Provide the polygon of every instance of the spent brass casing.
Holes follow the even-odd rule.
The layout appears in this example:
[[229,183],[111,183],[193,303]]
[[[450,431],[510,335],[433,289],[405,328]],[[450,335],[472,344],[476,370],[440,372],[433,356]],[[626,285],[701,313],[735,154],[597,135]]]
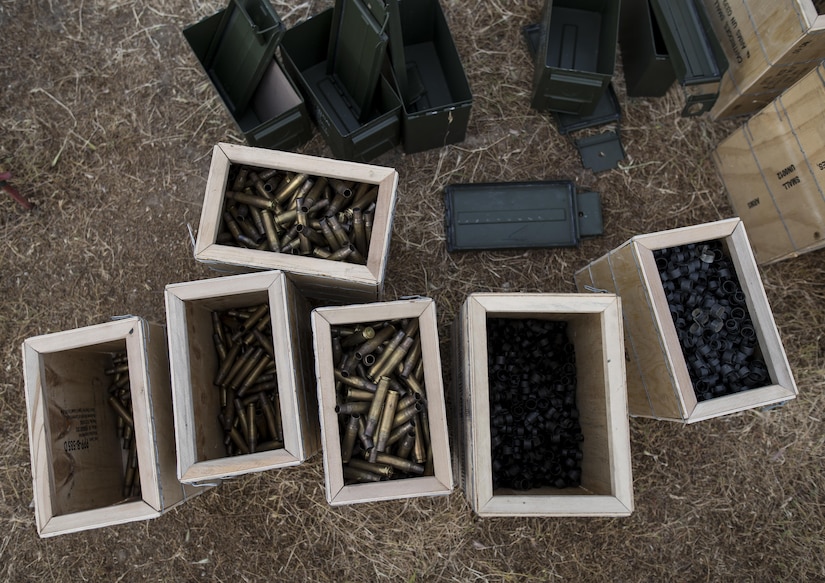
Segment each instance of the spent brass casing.
[[325,249],[327,248],[313,247],[311,255],[314,257],[322,259],[327,259],[333,254]]
[[226,357],[221,364],[214,380],[214,384],[218,386],[222,386],[231,369],[234,365],[240,353],[242,347],[241,343],[232,345],[227,353]]
[[110,405],[123,420],[128,426],[133,427],[134,425],[133,419],[131,414],[116,396],[111,396],[107,399]]
[[366,209],[372,203],[376,202],[379,192],[379,187],[374,185],[367,185],[373,187],[365,189],[364,194],[357,193],[352,202],[352,208],[358,207],[362,209]]
[[254,207],[263,210],[273,210],[277,208],[277,206],[275,202],[263,196],[257,196],[251,193],[234,191],[226,191],[225,197],[237,203],[245,204],[250,207]]
[[216,343],[220,343],[225,350],[228,347],[227,340],[224,328],[219,316],[218,312],[214,311],[211,314],[211,318],[213,330],[213,333],[216,338]]
[[257,452],[267,451],[271,451],[284,448],[284,444],[283,441],[275,440],[267,440],[257,444]]
[[375,441],[375,446],[370,453],[370,461],[375,461],[374,457],[375,452],[384,452],[387,446],[387,442],[392,428],[399,396],[397,392],[393,390],[388,390],[385,400],[383,410],[378,429],[377,437]]
[[343,355],[341,339],[337,335],[332,337],[333,366],[338,366]]
[[409,458],[415,443],[415,430],[411,429],[406,431],[400,441],[396,450],[396,455],[400,458],[404,459]]
[[373,338],[376,334],[375,329],[371,326],[363,326],[342,339],[341,344],[343,348],[348,348],[353,347]]
[[345,478],[354,482],[376,482],[381,481],[381,476],[367,471],[357,469],[346,465],[343,469],[343,473]]
[[232,427],[229,434],[232,441],[237,448],[242,454],[246,454],[251,453],[243,437],[239,432],[237,428]]
[[368,253],[368,245],[362,212],[359,206],[353,209],[353,218],[352,223],[354,243],[357,249],[365,258]]
[[274,408],[268,397],[260,392],[258,397],[265,419],[268,432],[268,437],[272,440],[278,440],[280,436],[280,429],[277,427]]
[[392,325],[388,325],[376,332],[375,336],[358,347],[356,349],[355,354],[356,358],[361,359],[372,353],[380,346],[397,332],[395,327]]
[[420,339],[416,337],[412,348],[405,357],[399,373],[399,376],[403,378],[409,377],[413,372],[418,363],[421,358],[422,350]]
[[416,414],[423,410],[423,407],[420,400],[405,408],[398,411],[395,415],[392,424],[393,429],[401,426],[414,418]]
[[395,370],[404,358],[412,346],[414,339],[409,337],[405,337],[398,346],[387,355],[387,351],[381,355],[382,357],[368,370],[368,376],[374,378],[388,374]]
[[336,413],[341,414],[346,414],[350,415],[355,414],[366,414],[370,411],[371,403],[370,401],[354,401],[338,404],[335,408]]
[[272,214],[267,210],[261,211],[261,215],[263,223],[265,236],[270,250],[275,252],[279,252],[279,247],[278,234]]
[[265,352],[271,359],[275,360],[274,346],[272,342],[259,330],[256,327],[251,333],[256,342],[263,348]]
[[349,237],[339,221],[333,216],[327,216],[326,221],[334,236],[338,242],[340,247],[345,247],[351,244]]
[[352,455],[352,451],[358,434],[358,429],[360,416],[356,414],[350,416],[347,422],[345,429],[341,447],[342,461],[343,463],[347,463],[350,459]]
[[232,190],[239,191],[243,189],[246,183],[249,171],[246,167],[240,167],[236,175],[232,186]]
[[406,433],[415,430],[414,421],[408,421],[408,422],[398,427],[393,429],[390,434],[387,444],[388,446],[392,446],[404,437]]
[[291,198],[291,197],[304,183],[308,179],[308,175],[304,173],[299,173],[288,179],[283,183],[281,187],[274,197],[277,203],[282,205]]
[[364,227],[366,232],[367,240],[370,240],[371,238],[373,223],[374,214],[364,212]]
[[330,201],[326,198],[322,198],[314,203],[308,210],[308,215],[313,216],[319,214],[327,209]]
[[337,194],[343,195],[348,197],[352,197],[352,192],[351,188],[352,184],[351,182],[347,182],[340,179],[334,178],[329,178],[328,183],[334,192]]
[[321,198],[328,182],[326,177],[318,177],[309,191],[304,198],[304,204],[309,210],[306,212],[310,212],[314,206]]
[[426,397],[424,386],[415,378],[415,375],[412,375],[408,377],[402,377],[402,381],[411,391],[420,395],[423,401]]
[[122,363],[106,370],[103,372],[107,375],[115,375],[121,373],[128,373],[129,369],[128,363]]
[[263,233],[259,233],[251,221],[248,220],[246,216],[241,216],[236,207],[232,206],[229,211],[236,223],[247,238],[253,242],[253,245],[257,245],[258,240]]
[[357,458],[351,458],[347,464],[348,467],[376,474],[383,477],[390,478],[394,474],[393,467],[387,464],[378,464]]
[[264,352],[257,364],[242,381],[238,390],[238,396],[244,396],[268,367],[272,364],[272,359],[266,354]]
[[331,251],[335,251],[341,248],[341,244],[338,239],[333,233],[331,228],[326,219],[322,219],[319,223],[319,227],[322,235],[326,241]]
[[285,210],[281,212],[273,212],[274,220],[277,225],[284,226],[290,223],[296,219],[297,215],[297,209],[292,208],[293,209]]
[[377,427],[383,407],[386,396],[389,390],[389,377],[379,377],[375,397],[371,403],[366,419],[364,433],[366,437],[372,438]]
[[122,494],[124,498],[128,498],[131,494],[137,471],[137,459],[136,444],[133,440],[130,445],[127,458],[123,489]]
[[252,206],[249,207],[249,212],[256,230],[259,234],[259,238],[266,233],[264,224],[263,223],[262,210]]
[[348,247],[343,247],[335,251],[329,255],[326,259],[334,261],[341,261],[348,258],[351,255],[355,248],[351,245],[346,246]]
[[257,442],[257,431],[255,406],[254,402],[248,404],[246,411],[248,427],[248,436],[247,441],[250,452],[255,454]]
[[343,393],[344,397],[348,402],[355,401],[370,401],[374,396],[374,392],[369,391],[361,389],[350,387],[346,387]]
[[349,387],[366,391],[374,394],[377,388],[376,384],[362,377],[348,375],[350,376],[344,375],[341,371],[336,369],[334,372],[334,376],[335,380],[340,382]]
[[271,168],[269,169],[261,169],[258,173],[258,175],[262,181],[266,182],[274,177],[278,174],[279,170]]
[[249,375],[259,364],[261,360],[265,356],[261,347],[256,347],[249,352],[251,353],[249,357],[238,370],[235,375],[230,375],[226,382],[228,387],[238,390],[244,381]]
[[246,409],[238,398],[233,400],[236,418],[236,423],[245,442],[249,434],[249,420],[246,413]]
[[424,466],[401,457],[379,452],[376,456],[376,462],[379,464],[384,464],[404,472],[417,475],[422,475],[424,472]]
[[420,464],[425,463],[427,458],[426,447],[421,430],[417,429],[415,433],[414,443],[412,453],[412,458],[415,463]]
[[327,246],[327,242],[323,236],[321,235],[310,226],[308,225],[298,225],[297,231],[299,235],[303,235],[314,245],[323,247]]

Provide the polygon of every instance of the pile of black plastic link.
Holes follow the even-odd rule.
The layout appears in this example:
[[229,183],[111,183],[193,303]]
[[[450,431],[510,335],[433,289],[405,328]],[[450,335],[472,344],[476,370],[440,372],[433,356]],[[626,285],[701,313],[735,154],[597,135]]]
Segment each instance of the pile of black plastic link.
[[739,282],[732,262],[726,257],[720,242],[716,240],[706,242],[655,250],[654,255],[681,346],[687,363],[697,400],[701,401],[763,386],[769,382],[768,370],[758,348],[758,340],[746,303],[746,298]]
[[487,318],[489,386],[493,487],[523,490],[547,486],[562,488],[579,486],[581,480],[581,443],[583,439],[576,402],[576,371],[574,345],[568,339],[566,322],[532,319]]

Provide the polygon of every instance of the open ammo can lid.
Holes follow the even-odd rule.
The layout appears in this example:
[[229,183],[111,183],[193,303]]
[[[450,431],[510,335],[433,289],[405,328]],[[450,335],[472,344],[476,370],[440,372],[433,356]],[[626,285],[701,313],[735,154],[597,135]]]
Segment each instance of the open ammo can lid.
[[[274,57],[274,53],[285,31],[285,27],[268,0],[230,0],[228,7],[206,20],[184,30],[184,34],[222,97],[232,115],[240,114],[246,109],[267,68]],[[215,29],[207,46],[202,35],[207,21]],[[194,44],[189,32],[196,27],[200,27]]]
[[577,246],[582,236],[602,234],[602,218],[599,194],[591,192],[576,194],[572,181],[537,181],[531,182],[461,184],[448,185],[445,190],[447,247],[451,251]]
[[707,16],[700,2],[693,0],[651,0],[651,5],[657,20],[677,78],[685,89],[687,101],[682,116],[696,116],[710,110],[716,101],[722,76],[728,67],[728,62],[718,41],[711,29]]

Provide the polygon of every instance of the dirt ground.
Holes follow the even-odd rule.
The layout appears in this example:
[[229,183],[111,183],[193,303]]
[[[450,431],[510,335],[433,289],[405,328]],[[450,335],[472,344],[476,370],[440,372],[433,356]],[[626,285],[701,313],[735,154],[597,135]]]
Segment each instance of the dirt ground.
[[[6,196],[0,198],[0,424],[0,578],[7,581],[270,580],[363,581],[508,581],[561,579],[605,581],[825,581],[825,491],[823,408],[825,303],[821,254],[814,252],[760,270],[800,392],[799,398],[771,411],[751,411],[690,425],[635,418],[630,423],[636,509],[631,517],[614,519],[536,518],[478,519],[459,490],[447,497],[329,508],[324,498],[321,455],[298,467],[232,479],[157,519],[41,540],[35,529],[20,347],[26,337],[103,322],[116,315],[134,314],[165,323],[164,285],[220,275],[194,261],[188,228],[197,228],[212,148],[219,141],[243,142],[182,37],[181,29],[224,6],[218,0],[0,0],[0,164],[15,173],[15,184],[37,207],[29,213]],[[730,217],[733,213],[708,155],[737,123],[681,118],[682,97],[678,87],[659,100],[627,99],[619,62],[614,80],[624,110],[621,131],[628,157],[618,169],[596,175],[584,169],[568,137],[558,135],[552,118],[528,108],[532,71],[519,28],[540,18],[540,1],[443,0],[444,6],[475,97],[466,142],[408,157],[397,149],[374,162],[397,169],[401,177],[386,284],[387,300],[416,293],[437,301],[445,384],[451,381],[449,327],[467,294],[478,291],[574,292],[573,272],[634,235]],[[578,248],[448,254],[445,247],[443,187],[453,182],[568,179],[602,194],[605,235],[586,240]],[[290,26],[329,6],[330,2],[277,0],[272,4]],[[300,152],[330,157],[318,133]]]

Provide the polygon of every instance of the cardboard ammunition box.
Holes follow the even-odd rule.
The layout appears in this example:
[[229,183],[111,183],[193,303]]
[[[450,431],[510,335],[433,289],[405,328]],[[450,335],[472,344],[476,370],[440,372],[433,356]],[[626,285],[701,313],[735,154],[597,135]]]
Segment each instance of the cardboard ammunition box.
[[673,65],[658,22],[651,5],[651,0],[621,0],[621,17],[619,34],[627,95],[631,97],[661,97],[666,93],[675,80]]
[[[133,316],[101,324],[29,338],[22,347],[35,511],[38,535],[47,537],[101,527],[154,518],[199,492],[198,488],[181,485],[176,476],[176,462],[169,366],[164,327]],[[128,453],[123,449],[118,424],[118,415],[108,401],[112,377],[104,373],[113,367],[113,355],[127,353],[129,369],[129,389],[132,404],[133,438],[138,461],[140,494],[132,497],[124,496],[124,478],[127,468]]]
[[463,141],[466,134],[472,103],[472,94],[463,67],[442,9],[438,0],[402,0],[398,3],[400,10],[400,31],[403,41],[390,37],[391,53],[398,49],[393,43],[401,44],[403,52],[394,68],[396,81],[399,85],[399,94],[403,102],[402,131],[402,142],[405,153],[410,154]]
[[[620,299],[611,294],[511,294],[475,293],[467,298],[453,327],[454,363],[454,447],[459,451],[457,472],[470,504],[478,516],[629,516],[634,508]],[[524,490],[493,488],[491,441],[491,383],[489,379],[487,322],[489,318],[534,318],[567,322],[567,334],[574,345],[577,377],[576,399],[582,434],[582,474],[580,487],[555,488],[546,486]]]
[[757,263],[767,264],[825,247],[825,116],[825,64],[820,64],[719,144],[712,156],[735,211],[748,229]]
[[386,35],[359,0],[339,0],[335,6],[291,28],[285,33],[281,46],[281,52],[287,72],[298,84],[302,92],[311,105],[311,112],[321,133],[336,158],[367,162],[392,149],[400,143],[401,127],[401,101],[390,82],[383,75],[378,74],[386,56]]
[[729,60],[729,68],[722,80],[719,98],[710,113],[716,119],[756,112],[818,65],[825,55],[825,4],[816,0],[702,0],[710,19],[712,28]]
[[[627,358],[628,407],[631,415],[690,423],[794,399],[797,394],[797,388],[769,306],[743,223],[738,218],[637,236],[577,272],[575,278],[580,291],[605,290],[619,295],[622,300]],[[769,382],[766,386],[698,402],[653,254],[654,250],[718,239],[734,265],[758,341],[759,350],[768,370]]]
[[[398,174],[394,169],[376,166],[222,143],[215,146],[210,169],[195,248],[195,258],[219,269],[238,272],[274,269],[285,271],[304,293],[314,298],[336,302],[377,300],[382,296],[395,205]],[[218,244],[217,239],[222,217],[229,170],[231,164],[240,164],[374,184],[379,188],[374,221],[365,265]]]
[[620,3],[608,0],[546,0],[543,11],[537,55],[535,61],[531,107],[539,111],[554,111],[583,116],[591,115],[608,86],[614,71],[618,32]]
[[[282,272],[271,271],[166,285],[165,296],[169,335],[169,355],[171,367],[178,477],[183,483],[206,483],[230,476],[297,465],[313,455],[320,448],[315,397],[312,382],[312,362],[308,323],[309,305]],[[213,384],[219,367],[219,360],[213,338],[212,312],[259,305],[269,303],[283,437],[283,447],[275,450],[231,456],[226,454],[224,429],[218,419],[221,408],[220,390]]]
[[247,142],[251,146],[291,150],[312,138],[311,120],[303,98],[292,80],[283,70],[273,54],[283,35],[285,28],[267,0],[232,0],[226,8],[207,18],[184,29],[183,34],[199,62],[220,96],[224,105]]
[[[447,427],[438,335],[436,320],[435,303],[429,297],[380,303],[318,308],[312,311],[312,323],[318,398],[320,414],[326,493],[327,501],[332,505],[342,505],[354,503],[425,496],[448,495],[453,489],[453,478]],[[336,411],[336,382],[334,376],[331,327],[336,326],[412,318],[419,320],[419,335],[422,351],[424,379],[432,454],[433,474],[368,483],[346,484],[344,480],[338,415]]]

